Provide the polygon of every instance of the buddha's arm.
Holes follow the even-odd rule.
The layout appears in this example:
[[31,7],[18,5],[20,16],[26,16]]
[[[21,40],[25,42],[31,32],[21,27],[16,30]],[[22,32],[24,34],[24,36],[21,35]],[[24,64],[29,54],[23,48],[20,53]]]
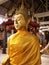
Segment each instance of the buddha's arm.
[[7,41],[8,47],[8,56],[3,60],[2,65],[9,65],[10,60],[9,55],[9,37]]

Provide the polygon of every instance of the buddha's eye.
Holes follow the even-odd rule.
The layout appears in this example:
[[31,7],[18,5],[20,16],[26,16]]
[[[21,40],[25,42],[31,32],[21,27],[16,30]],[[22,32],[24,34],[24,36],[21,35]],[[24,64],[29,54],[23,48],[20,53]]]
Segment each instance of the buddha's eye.
[[20,21],[20,18],[17,18],[17,21]]

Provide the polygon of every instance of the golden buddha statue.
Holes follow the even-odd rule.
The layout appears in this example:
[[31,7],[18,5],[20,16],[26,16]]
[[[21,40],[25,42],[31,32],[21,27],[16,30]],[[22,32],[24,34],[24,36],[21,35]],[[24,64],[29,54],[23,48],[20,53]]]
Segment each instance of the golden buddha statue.
[[28,26],[29,19],[28,21],[29,18],[28,15],[27,16],[25,9],[24,11],[24,7],[21,7],[20,12],[19,10],[18,14],[15,14],[14,17],[14,25],[17,31],[15,34],[11,35],[8,39],[8,54],[10,61],[10,65],[40,65],[40,47],[39,38],[33,34],[32,34],[28,32],[26,27]]

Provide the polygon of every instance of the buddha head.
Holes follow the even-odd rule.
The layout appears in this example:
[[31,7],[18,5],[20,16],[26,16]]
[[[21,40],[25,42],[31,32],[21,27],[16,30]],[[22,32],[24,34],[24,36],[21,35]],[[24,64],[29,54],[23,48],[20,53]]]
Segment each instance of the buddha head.
[[27,28],[29,16],[28,15],[27,9],[23,7],[25,6],[22,4],[20,9],[16,11],[15,15],[14,16],[14,25],[17,30],[24,28]]
[[22,28],[25,28],[26,24],[26,22],[24,16],[21,14],[17,14],[19,15],[15,15],[14,24],[15,28],[18,30]]

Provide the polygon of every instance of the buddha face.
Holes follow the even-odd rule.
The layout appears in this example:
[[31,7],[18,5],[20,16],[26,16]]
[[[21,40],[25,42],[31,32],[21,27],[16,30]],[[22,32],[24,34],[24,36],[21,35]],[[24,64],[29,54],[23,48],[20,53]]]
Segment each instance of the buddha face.
[[15,15],[14,18],[14,25],[17,30],[18,30],[25,26],[26,24],[25,19],[22,14],[17,14],[19,15]]

